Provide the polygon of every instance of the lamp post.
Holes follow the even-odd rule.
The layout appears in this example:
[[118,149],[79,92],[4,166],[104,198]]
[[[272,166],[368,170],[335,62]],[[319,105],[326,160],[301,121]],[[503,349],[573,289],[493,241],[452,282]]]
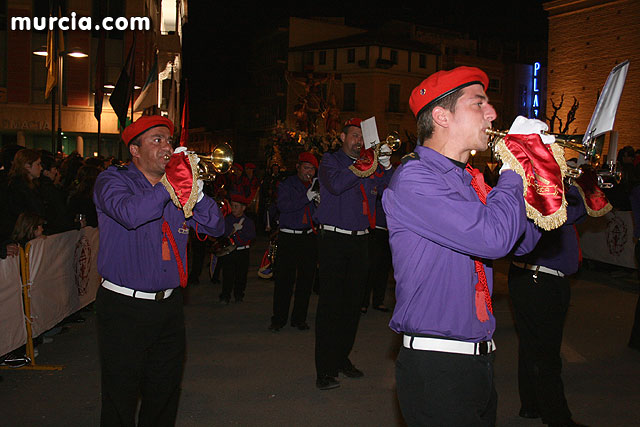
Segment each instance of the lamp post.
[[[76,58],[86,58],[89,56],[78,48],[74,48],[67,52],[61,52],[57,57],[57,70],[58,74],[57,85],[58,121],[57,137],[54,137],[55,127],[55,92],[52,96],[52,150],[54,153],[62,151],[62,130],[61,126],[62,96],[63,95],[62,88],[64,60],[64,55],[65,53],[71,57]],[[47,48],[44,46],[32,52],[38,56],[48,56]]]

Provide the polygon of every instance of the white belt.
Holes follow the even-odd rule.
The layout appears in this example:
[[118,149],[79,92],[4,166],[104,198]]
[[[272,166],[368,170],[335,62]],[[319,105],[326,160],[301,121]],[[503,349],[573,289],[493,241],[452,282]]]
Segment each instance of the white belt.
[[376,225],[375,228],[376,229],[387,231],[388,231],[388,228]]
[[174,289],[169,289],[152,293],[139,291],[117,285],[107,280],[103,280],[102,286],[107,289],[120,294],[140,299],[150,300],[154,300],[159,301],[168,298],[172,293]]
[[313,231],[311,228],[304,230],[297,230],[285,228],[280,228],[280,231],[285,233],[292,234],[308,234],[312,232]]
[[541,272],[561,277],[566,276],[561,271],[548,268],[543,266],[537,265],[527,264],[513,261],[513,265],[522,269],[525,269],[537,272]]
[[236,250],[240,250],[247,249],[251,246],[249,245],[244,245],[246,246],[241,246],[236,248]]
[[355,231],[343,229],[334,226],[328,225],[320,225],[321,230],[331,231],[343,234],[352,235],[358,235],[356,236],[364,235],[369,233],[369,229]]
[[410,349],[441,352],[474,355],[482,355],[490,353],[497,349],[493,340],[476,343],[427,337],[414,337],[407,335],[403,335],[403,346]]

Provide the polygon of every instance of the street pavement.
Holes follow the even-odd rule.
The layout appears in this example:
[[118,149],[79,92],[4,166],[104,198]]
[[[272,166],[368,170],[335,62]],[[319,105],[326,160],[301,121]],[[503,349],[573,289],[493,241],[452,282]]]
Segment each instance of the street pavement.
[[[252,250],[248,285],[244,302],[222,305],[218,303],[219,284],[211,285],[204,270],[199,283],[185,289],[185,308],[187,335],[187,356],[177,426],[404,426],[395,395],[394,360],[402,341],[387,327],[391,314],[371,310],[362,317],[351,361],[366,374],[362,379],[340,378],[341,388],[321,392],[315,388],[313,324],[318,296],[312,295],[308,320],[312,330],[302,331],[287,326],[278,333],[268,332],[272,303],[273,281],[258,278],[256,272],[266,244],[266,238],[259,238]],[[562,353],[564,363],[563,376],[568,402],[576,420],[591,426],[640,426],[640,353],[626,347],[640,284],[634,271],[591,264],[584,266],[572,283],[572,298],[565,330]],[[62,371],[0,370],[0,426],[95,426],[99,425],[100,385],[95,312],[83,311],[84,323],[72,323],[50,343],[39,345],[38,365],[65,365]],[[517,339],[510,310],[506,279],[509,262],[500,259],[496,264],[494,310],[497,317],[495,379],[499,397],[497,426],[538,426],[541,421],[518,418],[519,402],[517,384]],[[390,280],[387,303],[393,306],[393,284]]]

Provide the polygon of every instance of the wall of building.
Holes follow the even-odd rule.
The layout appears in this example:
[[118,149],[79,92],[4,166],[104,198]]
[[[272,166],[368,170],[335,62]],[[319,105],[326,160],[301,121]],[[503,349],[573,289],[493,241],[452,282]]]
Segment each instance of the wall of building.
[[[614,129],[619,132],[618,148],[628,145],[640,149],[640,140],[636,137],[637,107],[640,103],[640,20],[640,2],[636,0],[606,1],[571,0],[563,0],[545,3],[544,7],[549,13],[548,71],[547,114],[551,114],[551,99],[558,103],[561,95],[565,94],[565,105],[571,105],[573,96],[581,102],[571,129],[580,134],[585,131],[595,107],[599,93],[604,85],[607,77],[614,66],[628,59],[630,64],[625,86],[619,105]],[[568,106],[561,110],[566,113]],[[608,146],[606,142],[605,154]]]

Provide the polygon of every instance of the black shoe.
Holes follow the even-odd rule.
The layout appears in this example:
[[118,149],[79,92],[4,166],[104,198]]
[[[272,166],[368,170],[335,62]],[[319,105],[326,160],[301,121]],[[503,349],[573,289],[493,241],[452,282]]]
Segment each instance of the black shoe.
[[310,328],[310,327],[307,323],[303,321],[304,322],[292,322],[290,326],[295,327],[302,331],[305,330],[309,330]]
[[27,365],[31,363],[31,360],[26,355],[22,355],[16,352],[11,352],[1,357],[0,366],[6,366],[14,368],[18,368]]
[[340,387],[340,383],[335,377],[327,375],[318,375],[316,382],[316,387],[321,390],[327,390],[336,388]]
[[521,408],[519,412],[519,416],[523,418],[534,419],[540,418],[540,415],[538,411],[534,409],[531,409]]
[[357,369],[354,365],[350,365],[350,366],[340,369],[339,371],[347,377],[352,378],[360,378],[364,376],[364,374],[361,370]]
[[270,327],[269,325],[268,329],[273,332],[278,332],[284,325],[271,322]]
[[385,312],[385,313],[390,311],[391,310],[383,305],[376,305],[378,306],[373,306],[373,309],[378,311]]

